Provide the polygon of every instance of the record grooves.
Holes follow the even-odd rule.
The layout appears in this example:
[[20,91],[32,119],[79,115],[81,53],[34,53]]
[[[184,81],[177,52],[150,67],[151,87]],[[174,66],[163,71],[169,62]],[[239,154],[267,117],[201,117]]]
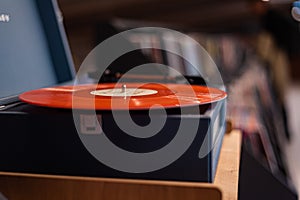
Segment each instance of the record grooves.
[[176,108],[205,105],[222,100],[227,96],[225,92],[218,89],[195,85],[173,84],[163,84],[149,83],[145,84],[137,83],[126,83],[120,84],[110,83],[106,84],[96,84],[68,86],[61,86],[48,88],[44,88],[30,91],[24,93],[19,96],[20,100],[33,105],[54,108],[75,109],[98,110],[148,110],[151,108]]

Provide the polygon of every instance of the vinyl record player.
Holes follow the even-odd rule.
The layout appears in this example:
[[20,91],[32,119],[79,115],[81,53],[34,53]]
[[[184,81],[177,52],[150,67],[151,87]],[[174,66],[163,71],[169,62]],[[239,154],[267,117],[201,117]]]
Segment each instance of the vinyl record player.
[[[1,72],[0,117],[1,132],[0,137],[0,171],[64,175],[133,178],[145,179],[213,182],[225,127],[225,116],[226,102],[224,98],[217,101],[199,105],[186,106],[182,112],[181,107],[174,108],[168,107],[166,121],[163,127],[156,135],[145,139],[130,136],[120,129],[113,117],[113,109],[96,110],[84,109],[76,109],[76,116],[72,109],[58,107],[56,108],[31,104],[20,101],[18,94],[28,91],[71,81],[74,76],[74,71],[61,22],[61,18],[58,14],[58,9],[54,1],[23,1],[23,13],[27,14],[26,20],[32,20],[31,27],[20,27],[24,19],[13,20],[5,25],[6,30],[0,29],[0,34],[6,36],[1,38],[0,54],[2,62]],[[105,135],[113,144],[124,150],[137,154],[146,153],[162,149],[176,138],[178,127],[183,122],[192,127],[197,125],[195,136],[189,145],[178,159],[158,169],[145,172],[133,172],[119,170],[98,160],[82,142],[83,137],[91,141],[99,139],[99,135]],[[145,109],[130,110],[130,115],[135,123],[145,127],[149,122],[149,110]],[[17,31],[24,33],[28,32],[29,37],[24,44],[20,44],[21,36],[17,34],[14,39],[9,33]],[[11,9],[11,19],[18,10],[13,2],[7,1],[6,6]],[[11,54],[15,48],[23,52],[28,52],[28,54],[15,54],[12,59]],[[116,114],[121,118],[126,116],[123,110],[117,110]],[[155,112],[151,115],[159,121],[163,116]],[[204,148],[207,154],[201,155],[200,150]],[[195,108],[199,109],[201,113],[194,113]],[[188,128],[185,134],[189,134]],[[124,158],[124,166],[127,164]],[[80,127],[75,126],[75,122]],[[171,157],[172,152],[168,152]]]
[[[78,118],[73,120],[72,112],[70,110],[39,107],[28,104],[21,103],[6,110],[1,111],[0,115],[2,131],[1,138],[1,161],[0,170],[5,171],[36,173],[88,176],[115,177],[173,180],[198,181],[213,182],[224,130],[224,124],[223,124],[225,104],[223,100],[212,108],[205,109],[202,115],[179,115],[172,113],[168,115],[164,128],[156,136],[146,139],[136,139],[125,134],[117,127],[110,111],[100,111],[96,113],[97,118],[94,117],[93,112],[86,110],[80,111]],[[171,140],[176,132],[181,120],[191,124],[199,123],[199,128],[196,136],[188,150],[177,160],[168,166],[159,170],[147,173],[127,173],[115,170],[101,163],[90,154],[82,143],[75,127],[74,120],[80,121],[81,126],[79,134],[92,138],[104,132],[109,139],[118,146],[129,151],[139,153],[146,152],[161,148]],[[211,148],[214,136],[218,138],[212,151],[205,157],[199,159],[199,151],[205,139],[206,133],[208,133],[209,141],[207,148]],[[137,112],[132,114],[133,120],[140,124],[149,122],[149,116],[142,112]],[[93,122],[101,118],[101,128]],[[121,111],[118,115],[122,115]]]

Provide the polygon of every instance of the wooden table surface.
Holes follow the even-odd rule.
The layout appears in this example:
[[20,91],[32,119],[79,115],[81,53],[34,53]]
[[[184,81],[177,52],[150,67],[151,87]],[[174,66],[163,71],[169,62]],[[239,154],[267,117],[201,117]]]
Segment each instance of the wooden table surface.
[[92,200],[96,199],[119,200],[171,200],[197,200],[201,199],[206,200],[214,199],[233,200],[237,199],[241,139],[241,135],[239,131],[233,131],[224,136],[219,162],[214,183],[185,182],[171,181],[138,180],[128,179],[120,179],[102,178],[86,177],[58,176],[38,174],[11,173],[7,172],[0,172],[0,191],[8,200],[31,199],[29,200],[41,199],[45,200],[74,199],[87,199]]

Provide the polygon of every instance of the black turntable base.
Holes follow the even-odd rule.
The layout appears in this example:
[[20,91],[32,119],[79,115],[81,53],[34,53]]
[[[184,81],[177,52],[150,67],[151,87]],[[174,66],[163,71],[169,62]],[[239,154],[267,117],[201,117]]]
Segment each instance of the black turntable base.
[[[35,173],[62,175],[109,177],[167,180],[199,181],[208,182],[213,182],[224,132],[225,99],[215,105],[202,109],[202,114],[179,115],[173,112],[168,113],[167,120],[162,130],[155,136],[145,139],[128,137],[118,129],[110,111],[96,111],[97,116],[101,118],[102,128],[109,139],[119,147],[132,152],[145,152],[155,150],[161,148],[170,142],[176,133],[177,127],[181,120],[185,120],[189,123],[199,123],[199,128],[193,142],[184,154],[174,162],[163,168],[155,171],[144,173],[129,173],[116,170],[104,165],[91,155],[80,140],[79,134],[88,134],[91,130],[93,133],[93,127],[87,127],[83,132],[77,133],[74,123],[72,111],[68,109],[62,109],[48,108],[31,105],[24,103],[17,104],[6,110],[0,111],[1,130],[0,149],[1,162],[0,167],[0,171]],[[213,149],[208,155],[200,159],[198,155],[205,136],[208,131],[210,143],[208,149],[212,144],[212,138],[219,136]],[[138,124],[142,124],[149,121],[149,116],[140,111],[131,113],[132,119]],[[83,117],[89,117],[92,113],[87,110],[82,110],[80,116]],[[92,133],[89,137],[93,137]]]

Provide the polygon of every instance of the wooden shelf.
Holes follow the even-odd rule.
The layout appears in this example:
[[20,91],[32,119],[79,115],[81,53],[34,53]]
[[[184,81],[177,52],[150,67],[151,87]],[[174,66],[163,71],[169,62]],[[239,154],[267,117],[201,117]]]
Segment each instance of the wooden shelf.
[[178,200],[182,199],[189,200],[209,199],[214,200],[232,200],[237,199],[238,183],[239,166],[241,142],[241,135],[239,131],[234,131],[225,135],[221,151],[220,158],[214,184],[207,183],[191,182],[141,180],[85,177],[59,176],[36,174],[11,173],[5,172],[0,172],[0,192],[10,200],[29,199],[33,200],[38,199],[49,200],[56,199],[87,199],[92,200],[96,199],[121,200],[146,200],[150,199],[165,200]]

